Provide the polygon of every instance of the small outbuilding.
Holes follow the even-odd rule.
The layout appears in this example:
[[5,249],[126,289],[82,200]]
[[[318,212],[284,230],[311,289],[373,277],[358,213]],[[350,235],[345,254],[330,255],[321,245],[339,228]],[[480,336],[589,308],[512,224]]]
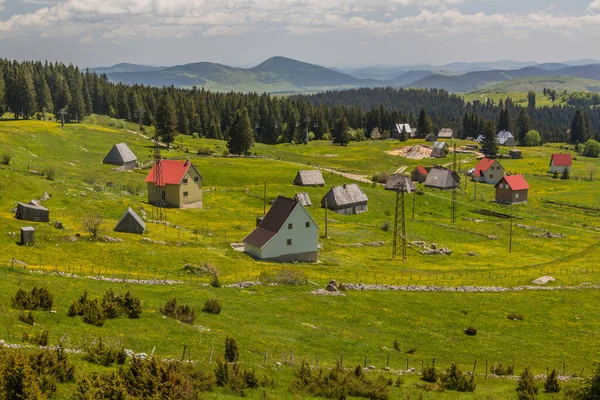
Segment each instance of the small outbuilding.
[[431,152],[431,157],[438,158],[445,158],[449,149],[449,146],[447,142],[437,141],[434,144],[432,154]]
[[419,165],[412,170],[411,175],[411,180],[415,182],[422,183],[424,182],[428,174],[428,170],[423,166]]
[[424,182],[424,186],[434,188],[445,190],[459,188],[460,178],[455,171],[439,166],[437,166],[430,169]]
[[515,147],[516,143],[515,139],[511,132],[507,131],[500,131],[497,135],[497,143],[502,146],[511,147]]
[[425,141],[428,142],[432,142],[432,143],[437,141],[437,137],[432,132],[425,137]]
[[263,219],[258,221],[257,227],[247,236],[243,239],[244,251],[256,258],[263,260],[279,262],[290,262],[294,261],[307,262],[315,262],[318,258],[318,226],[306,209],[297,200],[279,196],[275,201]]
[[143,234],[145,230],[145,223],[130,206],[118,222],[113,231],[128,233]]
[[344,214],[354,214],[363,213],[368,211],[368,198],[362,189],[358,185],[353,183],[354,184],[345,184],[341,186],[336,186],[330,189],[321,201],[321,208],[327,208],[337,213]]
[[530,187],[522,175],[506,175],[495,185],[496,193],[496,202],[501,203],[512,204],[526,202],[528,201],[528,191]]
[[299,186],[317,186],[321,187],[325,186],[325,182],[320,170],[299,170],[294,180],[293,184]]
[[438,134],[437,138],[438,137],[440,139],[453,139],[453,130],[449,128],[442,128]]
[[483,158],[476,166],[474,170],[471,175],[473,181],[487,183],[492,184],[496,184],[504,175],[504,169],[498,161],[494,159],[487,158]]
[[395,126],[394,132],[395,138],[400,138],[401,134],[403,130],[407,133],[409,138],[414,138],[415,136],[415,132],[408,123],[396,123]]
[[297,201],[302,205],[306,207],[308,206],[312,206],[312,203],[309,194],[306,192],[300,192],[295,195],[294,198]]
[[522,151],[517,149],[513,149],[509,150],[509,158],[512,159],[521,159],[522,157]]
[[481,135],[478,135],[476,139],[474,140],[478,143],[481,144],[485,140],[485,136]]
[[34,228],[32,227],[22,227],[21,230],[21,239],[20,244],[23,245],[32,245],[35,243],[34,236]]
[[570,174],[572,165],[572,159],[571,154],[565,154],[559,153],[561,154],[552,154],[550,162],[550,172],[553,173],[563,174],[565,171]]
[[20,202],[17,204],[17,208],[15,217],[20,220],[32,221],[37,222],[49,222],[49,210],[41,205],[37,205],[21,203]]
[[409,177],[399,174],[392,174],[386,182],[384,189],[392,191],[401,191],[407,193],[411,193],[416,191],[416,186]]
[[114,145],[105,157],[102,164],[108,164],[121,166],[125,170],[130,170],[134,169],[137,165],[137,158],[127,145],[128,144],[123,143],[119,143]]

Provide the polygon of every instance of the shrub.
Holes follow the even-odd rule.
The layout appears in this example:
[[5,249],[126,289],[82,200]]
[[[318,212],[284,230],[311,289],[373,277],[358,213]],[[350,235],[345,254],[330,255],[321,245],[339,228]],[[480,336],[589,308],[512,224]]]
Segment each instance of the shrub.
[[416,348],[410,348],[412,349],[408,349],[406,352],[406,354],[415,354],[417,350]]
[[217,272],[214,272],[211,277],[210,284],[211,286],[215,288],[219,288],[222,286],[220,282],[219,277]]
[[55,179],[56,173],[55,169],[51,167],[48,168],[44,170],[44,175],[47,180],[51,180],[52,181]]
[[111,127],[115,126],[117,122],[116,119],[112,118],[110,118],[108,122],[108,126],[112,126]]
[[199,138],[199,134],[198,132],[194,132],[193,131],[192,136],[194,139],[198,139]]
[[18,289],[11,302],[13,308],[24,310],[51,310],[53,303],[53,295],[47,288],[43,287],[39,288],[35,287],[29,292],[22,289]]
[[238,360],[239,351],[237,343],[235,339],[230,337],[226,337],[225,342],[225,360],[228,362],[237,362]]
[[559,393],[561,388],[559,383],[558,376],[556,369],[553,369],[551,373],[548,375],[546,380],[544,384],[544,388],[545,392],[550,393]]
[[380,172],[378,171],[377,173],[376,171],[372,177],[372,181],[378,183],[385,184],[389,178],[390,177],[390,173],[388,172]]
[[529,368],[526,368],[523,373],[518,380],[518,384],[516,389],[517,393],[517,398],[520,400],[533,400],[538,393],[538,388],[535,382],[534,377]]
[[542,139],[540,133],[535,130],[531,130],[526,133],[524,140],[524,145],[527,146],[540,146],[542,142]]
[[122,307],[127,315],[129,319],[139,319],[142,312],[142,308],[140,299],[130,294],[129,290],[122,299]]
[[229,156],[230,154],[229,150],[227,148],[222,152],[222,156],[225,157]]
[[380,229],[385,232],[387,232],[389,231],[391,227],[391,223],[389,221],[385,221],[381,226]]
[[106,344],[101,336],[91,343],[87,343],[84,345],[85,357],[86,361],[104,366],[109,366],[116,362],[119,356],[121,350],[113,344]]
[[196,315],[193,309],[186,305],[177,305],[176,297],[168,301],[165,307],[160,309],[161,313],[166,316],[180,321],[186,323],[191,324],[195,321]]
[[508,365],[506,368],[500,363],[496,364],[495,364],[490,367],[490,371],[493,375],[504,376],[509,376],[514,374],[514,365]]
[[471,326],[463,330],[466,335],[473,336],[477,335],[478,331],[477,329]]
[[213,154],[213,150],[210,147],[206,146],[200,146],[197,151],[197,155],[211,155]]
[[466,375],[462,373],[458,367],[453,363],[445,372],[440,375],[440,383],[443,389],[454,390],[461,392],[473,392],[476,386],[472,377],[468,380]]
[[0,159],[1,164],[5,165],[9,165],[12,160],[12,154],[8,153],[3,153]]
[[597,140],[590,139],[586,141],[585,146],[583,149],[582,155],[588,157],[599,157],[600,155],[600,144]]
[[524,318],[522,314],[511,313],[507,315],[507,318],[513,320],[523,320],[523,318]]
[[97,214],[92,214],[87,216],[84,220],[83,225],[84,229],[91,235],[92,239],[96,239],[101,230],[101,227],[103,219],[99,213],[95,213]]
[[31,311],[21,311],[18,317],[19,320],[27,324],[32,325],[34,324],[34,316]]
[[91,301],[87,301],[84,306],[82,312],[83,322],[100,327],[103,326],[106,318],[106,314],[99,300],[95,299]]
[[421,379],[426,382],[430,382],[433,383],[437,381],[438,375],[437,371],[434,365],[430,367],[428,366],[423,369]]
[[399,352],[401,351],[399,343],[397,339],[394,339],[393,346],[394,349]]
[[594,370],[591,376],[579,382],[566,386],[564,396],[565,398],[573,400],[593,400],[600,399],[600,363],[594,363]]
[[221,306],[217,300],[215,299],[210,299],[205,302],[204,306],[203,311],[212,314],[219,314],[221,311]]
[[31,335],[27,333],[23,333],[23,337],[22,338],[23,342],[26,342],[34,344],[40,346],[47,346],[48,344],[48,332],[49,331],[45,330],[41,332]]
[[285,268],[273,273],[268,273],[263,271],[259,276],[259,281],[265,284],[290,285],[293,286],[297,286],[306,285],[308,282],[308,278],[305,273],[301,271],[289,268]]

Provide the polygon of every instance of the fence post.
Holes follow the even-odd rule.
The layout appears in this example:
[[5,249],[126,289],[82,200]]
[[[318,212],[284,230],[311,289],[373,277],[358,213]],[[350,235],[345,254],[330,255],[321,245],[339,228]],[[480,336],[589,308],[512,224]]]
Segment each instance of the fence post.
[[187,346],[185,343],[184,345],[182,357],[182,361],[184,361],[185,356],[187,348]]
[[264,365],[266,365],[266,362],[268,354],[268,350],[265,351],[263,366]]
[[212,346],[211,348],[209,358],[209,365],[212,361],[213,353],[214,348]]
[[486,366],[485,370],[486,368],[485,374],[486,380],[488,377],[488,361],[486,358]]

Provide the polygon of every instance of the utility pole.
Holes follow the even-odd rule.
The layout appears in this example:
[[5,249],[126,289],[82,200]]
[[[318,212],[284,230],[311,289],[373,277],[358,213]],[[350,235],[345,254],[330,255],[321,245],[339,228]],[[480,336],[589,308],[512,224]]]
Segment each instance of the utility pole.
[[477,184],[477,180],[475,180],[474,183],[474,194],[473,198],[474,202],[476,200]]
[[59,114],[61,117],[61,127],[64,127],[64,121],[66,112],[65,109],[61,109],[57,114]]
[[304,144],[308,144],[309,140],[309,124],[311,121],[311,120],[307,115],[304,119],[305,125],[306,127],[305,142]]
[[509,253],[513,252],[512,251],[512,241],[513,221],[513,217],[511,214],[510,219],[509,244]]
[[325,238],[328,238],[328,201],[326,196],[325,201]]
[[[452,218],[452,223],[455,223],[456,211],[456,190],[457,190],[456,186],[458,186],[459,182],[458,183],[457,181],[455,186],[452,190],[452,206],[451,210]],[[453,169],[454,173],[458,175],[456,171],[457,163],[456,143],[455,145],[454,143],[453,164]]]
[[396,258],[397,252],[398,236],[400,236],[402,241],[402,259],[406,261],[406,231],[405,208],[405,193],[410,193],[414,190],[413,185],[409,178],[404,176],[398,176],[398,182],[394,185],[393,189],[396,193],[395,217],[394,222],[392,258]]
[[139,129],[141,133],[143,131],[142,118],[144,111],[145,111],[143,107],[138,107],[137,111],[138,115],[139,123]]
[[267,186],[267,182],[265,179],[264,183],[264,187],[263,202],[263,218],[266,214],[266,200]]
[[415,213],[416,196],[416,191],[415,189],[413,196],[412,213],[412,218],[414,221]]

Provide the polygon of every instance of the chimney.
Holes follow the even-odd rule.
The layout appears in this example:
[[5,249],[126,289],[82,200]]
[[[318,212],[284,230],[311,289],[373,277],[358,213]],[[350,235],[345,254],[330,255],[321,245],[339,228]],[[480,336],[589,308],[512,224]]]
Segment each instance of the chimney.
[[263,220],[263,217],[256,217],[256,226],[258,227]]
[[189,158],[187,159],[186,160],[184,166],[188,166],[188,165],[190,162]]

